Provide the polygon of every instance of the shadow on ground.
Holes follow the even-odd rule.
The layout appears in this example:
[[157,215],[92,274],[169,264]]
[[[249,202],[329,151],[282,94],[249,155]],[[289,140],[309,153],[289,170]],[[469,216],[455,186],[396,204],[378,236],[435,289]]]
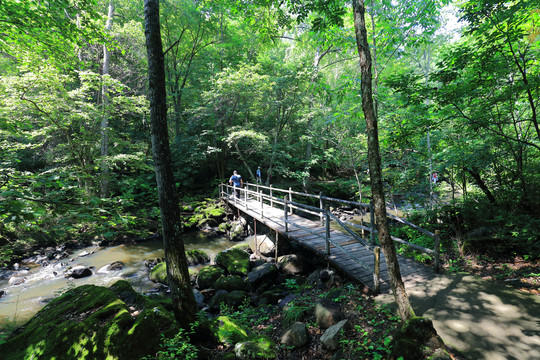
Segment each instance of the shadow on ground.
[[[431,318],[438,333],[448,345],[456,349],[469,359],[510,360],[540,359],[540,296],[524,293],[503,285],[481,279],[468,274],[446,274],[438,275],[427,281],[421,282],[414,278],[406,280],[406,287],[414,309],[417,315]],[[384,294],[377,297],[378,303],[393,303],[393,295]]]

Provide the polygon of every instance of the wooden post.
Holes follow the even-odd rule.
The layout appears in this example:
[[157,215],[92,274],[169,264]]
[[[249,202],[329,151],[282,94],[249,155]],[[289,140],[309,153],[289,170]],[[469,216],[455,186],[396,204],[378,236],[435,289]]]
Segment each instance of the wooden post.
[[264,218],[264,210],[263,195],[263,191],[261,188],[259,195],[260,199],[261,213],[261,218]]
[[288,208],[287,201],[287,196],[284,196],[284,221],[285,233],[289,232],[288,231],[288,211],[287,206]]
[[325,210],[325,249],[326,255],[330,255],[330,240],[329,242],[330,236],[330,218],[328,212],[330,210],[326,209]]
[[257,228],[256,223],[257,225],[257,221],[258,220],[254,219],[254,232],[255,250],[255,255],[258,256],[259,254],[259,250],[257,238]]
[[375,294],[379,294],[380,292],[380,248],[381,247],[377,246],[374,249],[374,274],[373,272],[374,280],[374,286],[373,290]]
[[362,228],[361,231],[362,235],[362,239],[366,240],[365,239],[365,231],[363,227],[364,225],[364,211],[362,207],[361,210],[361,224]]
[[374,235],[375,225],[374,210],[374,206],[373,201],[370,201],[370,229],[371,227],[370,236],[370,242],[371,244],[375,244],[375,239]]
[[323,213],[324,207],[323,199],[322,198],[323,194],[321,191],[319,194],[320,210],[321,208],[320,217],[320,222],[322,227],[324,224],[324,217]]
[[279,234],[277,230],[275,232],[276,236],[275,237],[275,262],[277,265],[278,257],[278,250]]
[[246,183],[246,187],[243,190],[244,193],[245,207],[246,212],[248,209],[248,193],[247,188],[248,190],[249,185],[250,184]]
[[[289,201],[292,202],[292,189],[293,188],[289,187]],[[290,210],[290,215],[294,214],[293,213],[293,208],[291,203]]]
[[272,185],[270,184],[269,194],[270,196],[270,206],[273,207],[273,196]]
[[440,230],[435,230],[434,247],[434,253],[435,251],[434,258],[434,271],[439,274],[440,268]]
[[225,185],[226,189],[227,196],[227,200],[229,197],[229,186],[227,185]]

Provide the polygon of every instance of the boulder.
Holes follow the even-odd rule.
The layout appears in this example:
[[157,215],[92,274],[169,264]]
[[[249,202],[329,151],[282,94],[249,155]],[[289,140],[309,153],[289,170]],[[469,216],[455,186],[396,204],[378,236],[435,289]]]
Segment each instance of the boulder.
[[14,276],[9,279],[8,284],[10,286],[15,286],[19,285],[23,283],[27,280],[27,277],[23,276]]
[[3,360],[16,360],[33,358],[73,360],[84,359],[106,359],[113,360],[136,359],[155,353],[160,349],[162,335],[168,338],[173,337],[179,330],[173,315],[159,304],[139,294],[125,281],[121,280],[109,288],[92,285],[85,285],[71,289],[49,303],[24,325],[19,332],[0,344],[0,351]]
[[235,344],[235,354],[237,359],[244,360],[264,360],[273,359],[277,358],[276,346],[270,339],[263,337]]
[[444,343],[434,328],[431,319],[416,317],[405,321],[397,328],[393,336],[393,341],[391,346],[392,350],[392,355],[395,359],[402,357],[405,359],[418,359],[431,358],[436,354],[438,360],[450,360],[451,358],[445,349]]
[[205,306],[206,306],[205,302],[205,298],[203,294],[198,290],[197,289],[193,289],[193,291],[196,303],[198,308],[201,309]]
[[258,304],[260,305],[264,305],[277,304],[280,300],[286,296],[286,293],[282,290],[278,288],[274,288],[276,289],[271,289],[264,292],[259,296]]
[[345,315],[340,309],[339,304],[336,303],[327,299],[321,299],[316,303],[315,308],[315,313],[316,321],[319,327],[323,329],[326,329],[335,324],[345,319]]
[[98,270],[97,273],[108,273],[122,270],[124,267],[124,263],[120,261],[116,261],[109,264],[105,265]]
[[276,248],[274,242],[271,238],[266,235],[260,235],[251,237],[249,242],[249,246],[253,253],[257,253],[257,248],[259,249],[259,253],[265,256],[274,256]]
[[326,349],[332,350],[336,350],[338,347],[341,339],[341,335],[342,331],[349,321],[345,319],[346,320],[342,320],[336,324],[329,327],[321,337],[320,340],[323,345]]
[[93,275],[92,270],[89,268],[83,265],[79,265],[72,268],[66,273],[66,277],[71,277],[75,279],[86,277]]
[[205,252],[204,251],[195,249],[196,250],[190,250],[186,252],[186,256],[189,267],[190,266],[201,264],[204,264],[210,262],[210,256]]
[[304,346],[308,341],[308,336],[307,329],[305,324],[301,322],[295,322],[283,335],[281,338],[281,344],[288,347],[298,348]]
[[281,271],[287,274],[294,275],[306,274],[309,270],[308,265],[309,263],[307,259],[300,255],[292,254],[288,254],[290,255],[285,255],[278,258],[278,265]]
[[236,221],[231,224],[231,227],[229,231],[229,237],[231,241],[239,241],[244,234],[245,230],[244,224],[240,221]]
[[278,272],[277,268],[274,264],[266,263],[253,269],[248,275],[248,282],[251,287],[255,288],[267,280],[271,280],[277,276]]
[[167,285],[168,283],[166,265],[165,261],[160,263],[157,263],[151,270],[149,276],[150,280],[153,282]]
[[247,298],[247,293],[244,291],[236,290],[226,294],[225,300],[226,304],[231,307],[236,308],[240,307],[243,303],[246,298]]
[[247,341],[249,337],[247,331],[234,320],[226,316],[219,316],[214,320],[210,326],[212,333],[213,337],[218,341],[226,345],[233,345],[243,341]]
[[229,292],[236,290],[243,290],[245,287],[245,283],[243,279],[239,276],[237,275],[233,275],[231,276],[221,277],[215,282],[214,287],[217,290],[225,290]]
[[223,304],[227,302],[227,291],[223,290],[219,290],[212,296],[208,304],[209,306],[210,311],[218,311],[220,308],[221,304]]
[[210,265],[202,268],[197,275],[196,281],[197,287],[201,290],[211,288],[213,288],[216,280],[225,275],[225,271],[222,267],[215,265]]
[[250,258],[249,254],[243,250],[237,249],[232,248],[218,253],[215,259],[216,264],[223,266],[230,274],[235,275],[247,275],[249,270]]

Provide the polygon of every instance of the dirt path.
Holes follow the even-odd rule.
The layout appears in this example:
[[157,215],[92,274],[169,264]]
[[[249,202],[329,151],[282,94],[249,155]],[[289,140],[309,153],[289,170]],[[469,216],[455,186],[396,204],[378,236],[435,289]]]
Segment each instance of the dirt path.
[[[525,360],[540,359],[540,296],[522,292],[501,284],[484,280],[469,274],[461,273],[439,275],[425,283],[408,286],[407,290],[417,315],[432,318],[435,328],[446,344],[454,348],[471,360]],[[393,295],[381,295],[376,298],[379,303],[393,303]]]

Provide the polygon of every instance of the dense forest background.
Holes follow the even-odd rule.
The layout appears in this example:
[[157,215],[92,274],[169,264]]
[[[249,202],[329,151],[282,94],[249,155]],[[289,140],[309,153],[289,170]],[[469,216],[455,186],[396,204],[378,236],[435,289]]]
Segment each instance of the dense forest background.
[[[475,0],[456,2],[432,0],[383,1],[366,2],[370,42],[373,58],[374,88],[385,184],[389,202],[414,210],[424,226],[442,228],[447,247],[459,247],[467,234],[475,231],[489,234],[490,242],[480,246],[515,251],[534,258],[540,256],[540,130],[538,118],[540,95],[540,12],[536,1]],[[279,1],[264,0],[161,0],[161,24],[165,55],[172,157],[178,190],[184,201],[217,195],[217,186],[238,169],[247,182],[254,182],[257,165],[263,169],[263,182],[367,202],[370,196],[365,129],[360,98],[360,76],[350,3],[334,0]],[[24,1],[4,0],[0,2],[0,265],[8,262],[29,246],[43,246],[59,242],[146,236],[156,231],[159,216],[150,138],[147,73],[142,2],[124,0],[70,0]],[[438,182],[429,181],[435,172]]]

